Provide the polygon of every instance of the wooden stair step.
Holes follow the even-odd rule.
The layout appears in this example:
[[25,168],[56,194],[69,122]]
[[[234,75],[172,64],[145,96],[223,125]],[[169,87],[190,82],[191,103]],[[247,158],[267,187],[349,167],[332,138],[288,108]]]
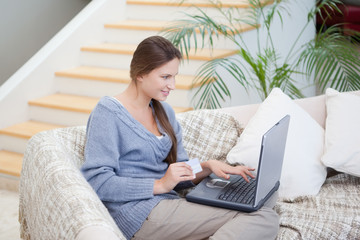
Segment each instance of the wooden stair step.
[[[207,0],[187,0],[181,1],[161,0],[127,0],[127,4],[136,5],[142,5],[163,6],[182,6],[187,7],[191,6],[204,7],[213,7],[215,6],[209,2],[211,1]],[[219,2],[221,2],[222,7],[247,8],[250,7],[249,1],[247,0],[219,0]],[[261,2],[268,2],[268,0],[265,0]]]
[[[131,80],[130,77],[129,70],[123,70],[119,69],[98,67],[81,66],[75,68],[56,72],[55,75],[61,77],[65,77],[72,78],[93,80],[113,82],[129,84]],[[176,78],[176,88],[181,89],[188,90],[200,86],[197,84],[193,84],[193,80],[196,76],[188,75],[178,75]]]
[[123,29],[134,30],[154,31],[160,31],[169,23],[168,21],[154,20],[142,20],[128,19],[115,23],[108,23],[104,25],[106,29],[107,28]]
[[57,93],[57,94],[50,95],[35,99],[29,101],[29,105],[56,109],[76,112],[85,113],[90,113],[96,105],[100,98],[91,97]]
[[[101,98],[74,95],[66,94],[60,94],[58,93],[33,100],[29,102],[30,105],[51,108],[72,111],[86,113],[90,114],[100,99]],[[188,107],[174,107],[175,113],[188,111],[194,108]]]
[[[128,44],[110,43],[104,43],[90,46],[85,46],[80,49],[83,51],[99,52],[103,53],[122,54],[133,55],[137,45]],[[190,60],[200,60],[207,61],[218,58],[223,58],[231,56],[236,54],[239,50],[219,49],[215,49],[211,50],[207,48],[199,49],[196,51],[193,49],[190,50],[188,55]]]
[[[177,22],[175,21],[173,22],[157,20],[143,20],[127,19],[129,20],[124,20],[117,23],[111,23],[105,24],[105,28],[119,29],[138,30],[151,31],[155,31],[159,32],[163,30],[163,29],[171,26]],[[235,30],[239,32],[239,33],[249,31],[255,29],[255,27],[248,24],[243,23],[243,24],[235,26]],[[199,33],[198,29],[197,32]]]
[[20,176],[22,165],[23,154],[13,152],[2,150],[0,152],[0,173],[18,177]]
[[6,128],[0,129],[0,134],[2,134],[21,138],[28,139],[29,139],[34,135],[39,132],[53,129],[58,128],[64,127],[65,126],[34,121],[26,121],[28,122],[24,122],[13,125]]

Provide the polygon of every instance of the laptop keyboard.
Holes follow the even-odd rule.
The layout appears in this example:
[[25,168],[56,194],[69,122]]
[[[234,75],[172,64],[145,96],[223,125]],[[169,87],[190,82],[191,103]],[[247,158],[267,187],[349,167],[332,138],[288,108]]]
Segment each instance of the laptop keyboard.
[[237,181],[230,183],[226,190],[219,195],[218,198],[222,200],[233,202],[248,204],[252,203],[254,199],[255,193],[256,179],[249,179],[249,183],[245,181],[241,176]]

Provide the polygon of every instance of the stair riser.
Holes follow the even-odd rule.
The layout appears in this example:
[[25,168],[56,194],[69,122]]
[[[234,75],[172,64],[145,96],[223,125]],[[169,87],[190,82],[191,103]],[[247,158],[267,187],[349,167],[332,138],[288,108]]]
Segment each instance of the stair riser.
[[[93,97],[97,97],[99,98],[103,96],[113,96],[125,90],[127,85],[128,84],[123,84],[111,82],[104,81],[90,80],[82,79],[70,78],[56,77],[56,81],[58,92],[62,93],[87,96]],[[71,88],[68,87],[71,86]]]
[[105,32],[104,33],[104,39],[109,42],[115,43],[134,44],[138,44],[147,37],[155,35],[159,35],[159,31],[138,30],[119,29],[117,28],[106,28]]
[[7,135],[0,135],[0,138],[1,148],[6,150],[9,151],[20,153],[24,153],[28,139],[15,137]]
[[[81,52],[81,65],[88,66],[93,66],[111,68],[130,69],[130,64],[132,57],[131,55],[116,54],[110,53],[88,52]],[[180,66],[179,70],[179,74],[191,75],[195,76],[196,72],[205,61],[197,60],[191,60],[189,61],[185,60]]]
[[30,119],[37,121],[40,121],[49,123],[62,125],[67,126],[79,126],[86,125],[89,115],[89,113],[84,113],[72,111],[68,111],[64,110],[48,108],[35,106],[30,106],[29,109],[30,114],[29,112]]
[[109,68],[126,69],[130,69],[130,65],[132,57],[131,55],[127,55],[110,53],[94,52],[83,51],[81,52],[80,61],[80,65],[85,66],[92,66]]
[[[56,82],[58,91],[61,93],[72,94],[76,94],[93,97],[112,96],[116,95],[120,93],[126,89],[127,84],[116,83],[112,82],[78,79],[57,77]],[[188,90],[176,89],[170,93],[167,102],[173,106],[182,107],[186,107],[190,106],[191,100],[192,95],[195,90]],[[71,86],[71,88],[68,87]]]
[[[132,44],[136,44],[136,45],[146,38],[150,36],[156,35],[160,35],[164,36],[164,34],[157,31],[131,30],[123,29],[107,28],[104,34],[104,38],[109,42],[117,43]],[[227,40],[222,37],[221,36],[218,40],[215,36],[213,40],[214,41],[214,45],[216,48],[223,49],[234,49],[236,48],[236,44],[231,41]],[[201,42],[201,37],[198,33],[197,38],[198,44],[202,43]],[[207,47],[209,46],[208,42],[205,42],[205,46]],[[191,44],[191,46],[194,46],[194,42],[192,39]]]
[[[167,21],[179,19],[183,19],[187,17],[184,13],[185,12],[192,15],[200,12],[196,8],[182,7],[160,6],[155,6],[147,5],[149,6],[135,5],[127,5],[126,13],[127,19],[133,19],[134,17],[138,19],[151,20],[165,20]],[[220,15],[216,9],[212,8],[201,7],[201,10],[205,12],[210,16],[215,17]],[[239,15],[247,9],[239,9]]]

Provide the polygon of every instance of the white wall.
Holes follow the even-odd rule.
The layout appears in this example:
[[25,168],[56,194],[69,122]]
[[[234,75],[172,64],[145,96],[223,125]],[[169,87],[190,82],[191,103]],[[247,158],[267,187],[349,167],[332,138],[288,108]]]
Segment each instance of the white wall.
[[4,82],[14,73],[42,47],[48,41],[63,27],[92,0],[0,0],[0,31],[1,35],[0,42],[0,85]]

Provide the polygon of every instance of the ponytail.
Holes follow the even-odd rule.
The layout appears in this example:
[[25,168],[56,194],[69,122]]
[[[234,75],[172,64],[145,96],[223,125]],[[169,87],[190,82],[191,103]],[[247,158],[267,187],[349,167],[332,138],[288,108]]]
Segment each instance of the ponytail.
[[152,99],[153,106],[155,115],[164,131],[167,133],[170,138],[172,142],[172,146],[169,153],[167,157],[164,161],[168,163],[169,164],[175,163],[177,159],[177,139],[173,128],[169,121],[166,113],[162,105],[158,100]]

